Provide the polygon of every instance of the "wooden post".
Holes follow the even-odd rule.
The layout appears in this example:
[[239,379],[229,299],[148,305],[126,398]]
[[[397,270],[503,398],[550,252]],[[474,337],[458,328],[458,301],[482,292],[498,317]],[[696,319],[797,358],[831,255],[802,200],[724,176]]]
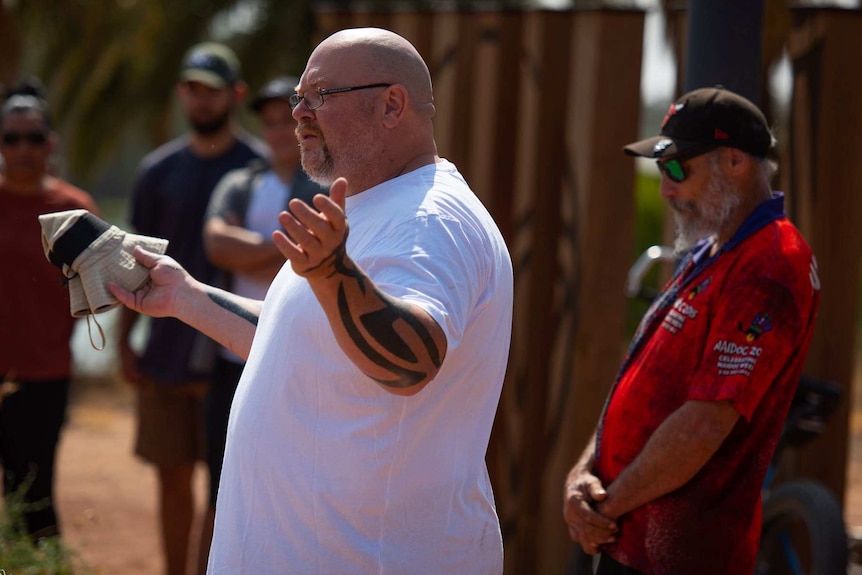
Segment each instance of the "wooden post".
[[530,279],[522,300],[530,310],[520,328],[530,335],[524,341],[529,360],[525,368],[526,381],[530,383],[530,392],[524,396],[523,412],[526,424],[521,427],[525,449],[522,458],[522,486],[518,499],[520,516],[515,540],[517,545],[516,573],[536,572],[540,542],[539,532],[554,517],[547,517],[542,506],[545,467],[550,446],[548,442],[548,403],[550,394],[554,345],[561,316],[555,314],[555,289],[560,269],[558,255],[562,222],[561,213],[561,196],[564,175],[571,172],[565,152],[565,120],[568,116],[568,72],[571,68],[571,53],[562,40],[570,37],[572,13],[543,12],[535,17],[535,58],[540,64],[536,71],[535,84],[540,100],[537,110],[537,131],[531,151],[536,167],[531,187],[532,207],[532,233],[530,269]]
[[560,209],[564,228],[557,285],[571,291],[562,304],[573,329],[569,338],[561,329],[555,341],[550,385],[559,380],[563,384],[555,396],[553,386],[545,434],[548,450],[541,486],[542,504],[539,557],[533,568],[518,573],[558,573],[572,547],[561,516],[563,479],[592,434],[607,393],[625,354],[625,313],[627,306],[624,287],[634,243],[634,199],[635,163],[621,152],[622,145],[637,140],[640,93],[640,73],[644,20],[643,11],[576,11],[572,29],[569,100],[565,131],[566,170],[563,174]]
[[791,214],[812,246],[818,260],[822,291],[818,319],[806,367],[806,373],[838,383],[843,387],[842,407],[829,421],[824,435],[802,450],[795,463],[794,475],[812,477],[825,482],[842,501],[845,495],[850,408],[853,404],[852,382],[859,295],[860,249],[862,245],[862,163],[855,158],[862,157],[862,108],[858,96],[862,81],[849,71],[856,69],[862,56],[862,11],[835,9],[794,9],[788,47],[794,67],[794,87],[790,126],[790,141],[783,154],[782,184],[789,194]]
[[21,50],[21,38],[10,3],[0,2],[0,55],[0,88],[12,85],[17,79],[20,64]]

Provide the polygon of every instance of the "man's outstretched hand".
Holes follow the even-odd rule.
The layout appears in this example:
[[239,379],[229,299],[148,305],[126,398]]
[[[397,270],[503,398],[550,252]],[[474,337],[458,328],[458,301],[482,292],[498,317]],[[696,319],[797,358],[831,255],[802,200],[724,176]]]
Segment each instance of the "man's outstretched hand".
[[343,257],[349,228],[345,212],[345,199],[347,188],[347,180],[339,178],[331,185],[329,197],[319,193],[312,199],[317,212],[300,200],[294,199],[289,203],[290,211],[281,212],[278,220],[291,237],[280,231],[273,232],[273,242],[285,258],[289,260],[295,273],[306,278],[323,277],[331,275],[337,262]]

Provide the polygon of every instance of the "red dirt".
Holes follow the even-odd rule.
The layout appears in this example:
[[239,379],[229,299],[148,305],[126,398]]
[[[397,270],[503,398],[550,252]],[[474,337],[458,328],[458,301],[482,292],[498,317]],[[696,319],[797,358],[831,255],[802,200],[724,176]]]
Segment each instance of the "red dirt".
[[[63,433],[58,459],[57,495],[64,540],[97,575],[158,575],[165,572],[158,535],[155,469],[133,455],[134,425],[135,421],[133,395],[129,389],[117,386],[74,386],[68,423]],[[196,497],[199,509],[203,510],[206,491],[205,468],[203,464],[196,476]]]

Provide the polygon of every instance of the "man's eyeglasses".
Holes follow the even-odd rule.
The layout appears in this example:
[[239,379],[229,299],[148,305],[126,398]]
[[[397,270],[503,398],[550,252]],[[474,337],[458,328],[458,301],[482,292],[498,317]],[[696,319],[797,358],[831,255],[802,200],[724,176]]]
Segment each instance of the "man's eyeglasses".
[[366,89],[392,86],[392,83],[377,83],[373,84],[358,86],[327,89],[321,89],[319,88],[307,90],[301,94],[293,94],[287,99],[292,110],[295,108],[304,100],[308,109],[315,110],[323,105],[325,95],[347,92]]
[[682,164],[683,160],[678,159],[663,160],[656,160],[656,164],[661,172],[673,181],[679,183],[684,181],[687,176]]
[[688,177],[683,165],[687,161],[694,158],[708,153],[715,149],[715,146],[701,147],[703,146],[688,150],[684,153],[670,159],[664,160],[660,158],[655,161],[661,173],[665,175],[673,181],[678,183],[682,182]]
[[47,134],[43,132],[34,131],[32,132],[21,133],[15,132],[4,132],[2,135],[2,143],[7,146],[13,147],[24,141],[34,146],[42,146],[46,144],[47,140]]

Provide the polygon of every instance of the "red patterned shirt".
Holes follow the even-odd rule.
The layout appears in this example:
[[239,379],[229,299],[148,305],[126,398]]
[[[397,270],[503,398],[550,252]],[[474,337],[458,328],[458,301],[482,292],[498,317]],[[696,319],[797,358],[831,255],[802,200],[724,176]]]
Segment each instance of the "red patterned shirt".
[[41,192],[32,194],[15,194],[0,184],[0,261],[4,262],[4,276],[0,284],[0,376],[13,376],[22,380],[49,380],[65,378],[70,375],[71,367],[70,339],[75,321],[70,312],[68,289],[64,284],[62,272],[46,259],[41,242],[41,226],[37,217],[45,213],[83,208],[98,214],[94,201],[87,193],[57,178],[47,178],[45,187]]
[[600,425],[596,455],[596,473],[607,486],[636,458],[659,425],[687,401],[730,401],[742,417],[715,454],[693,478],[683,486],[620,517],[618,541],[603,550],[620,562],[649,575],[720,575],[753,573],[761,523],[761,486],[806,358],[819,299],[819,284],[814,257],[802,235],[783,215],[783,198],[779,195],[759,206],[730,241],[712,258],[707,244],[686,260],[643,320],[611,395]]

